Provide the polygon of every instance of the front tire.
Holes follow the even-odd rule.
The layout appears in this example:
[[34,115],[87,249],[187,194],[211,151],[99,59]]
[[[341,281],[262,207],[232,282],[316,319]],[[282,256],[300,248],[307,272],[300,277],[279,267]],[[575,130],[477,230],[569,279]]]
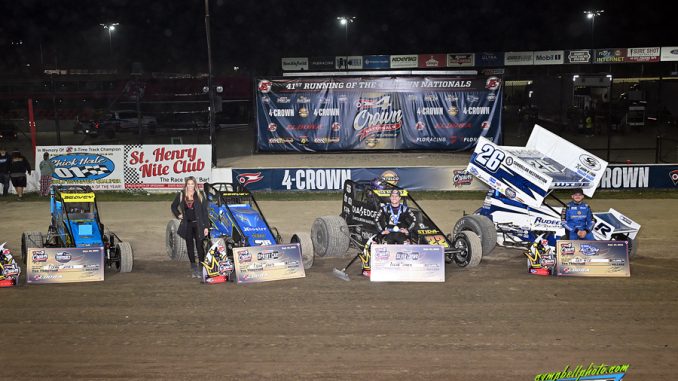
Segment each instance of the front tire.
[[476,234],[480,238],[482,246],[482,251],[483,255],[487,255],[495,248],[497,241],[497,234],[496,227],[492,221],[488,217],[480,215],[467,215],[458,220],[453,229],[453,234],[457,234],[463,231],[470,231]]
[[132,272],[134,259],[133,252],[131,246],[129,242],[118,242],[117,249],[119,257],[119,265],[118,263],[119,272],[124,273]]
[[316,219],[312,226],[311,233],[311,237],[315,254],[321,257],[343,257],[347,252],[349,247],[350,241],[348,233],[348,227],[345,220],[339,216],[323,216]]
[[461,252],[453,255],[453,259],[459,267],[476,267],[480,262],[482,258],[482,244],[480,238],[474,233],[470,231],[462,231],[454,236],[453,245],[455,249],[460,249]]
[[32,231],[22,233],[21,246],[22,261],[25,266],[27,264],[28,254],[28,248],[40,248],[44,247],[43,237],[41,232]]
[[303,263],[304,269],[307,270],[311,268],[313,264],[314,260],[314,249],[310,234],[305,232],[298,232],[293,234],[290,243],[299,243],[300,245],[301,255]]

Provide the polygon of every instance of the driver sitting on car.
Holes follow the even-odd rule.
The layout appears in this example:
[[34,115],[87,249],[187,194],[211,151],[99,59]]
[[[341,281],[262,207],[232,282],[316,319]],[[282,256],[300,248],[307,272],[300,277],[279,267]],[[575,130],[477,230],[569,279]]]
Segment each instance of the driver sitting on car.
[[393,189],[390,194],[390,203],[382,206],[375,217],[376,226],[380,234],[382,241],[388,244],[402,244],[408,241],[412,230],[416,224],[416,217],[410,208],[401,203],[401,196],[399,190]]

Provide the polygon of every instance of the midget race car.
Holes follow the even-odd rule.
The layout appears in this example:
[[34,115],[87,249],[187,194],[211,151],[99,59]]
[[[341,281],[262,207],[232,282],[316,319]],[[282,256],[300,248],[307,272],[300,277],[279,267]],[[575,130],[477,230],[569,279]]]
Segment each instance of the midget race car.
[[0,288],[5,287],[11,287],[17,285],[21,271],[19,266],[11,253],[9,249],[5,248],[6,242],[1,244],[0,245]]
[[52,186],[50,193],[50,205],[51,221],[46,235],[35,231],[22,233],[21,246],[23,263],[27,264],[28,248],[65,248],[104,247],[104,263],[109,268],[115,267],[119,272],[132,272],[134,259],[130,243],[123,241],[114,233],[105,228],[101,220],[93,190],[88,186],[68,185]]
[[447,263],[455,263],[460,267],[473,267],[479,264],[483,255],[480,238],[473,232],[465,230],[453,235],[445,235],[414,199],[410,192],[389,183],[385,180],[374,182],[346,180],[343,186],[343,201],[340,215],[324,216],[317,218],[312,225],[311,236],[315,254],[322,257],[343,257],[351,246],[355,248],[366,257],[369,252],[369,245],[375,241],[380,235],[374,219],[383,204],[389,203],[389,197],[392,189],[399,189],[402,200],[402,204],[411,209],[416,218],[415,230],[411,232],[410,243],[415,244],[426,244],[443,246]]
[[[204,188],[208,203],[208,213],[210,222],[209,231],[209,238],[206,242],[206,256],[203,264],[203,283],[220,283],[226,280],[234,281],[235,277],[233,262],[233,250],[240,247],[269,246],[283,243],[282,238],[277,229],[270,226],[264,217],[259,206],[251,192],[239,184],[225,183],[205,183]],[[166,230],[166,248],[168,256],[174,260],[187,260],[186,241],[177,234],[179,220],[173,219],[168,222]],[[299,243],[304,267],[306,270],[313,265],[313,249],[309,233],[305,232],[297,232],[292,234],[291,243]]]
[[[555,241],[565,236],[566,232],[562,222],[561,213],[566,204],[552,193],[556,190],[582,188],[585,196],[592,197],[607,167],[607,162],[550,132],[536,124],[525,147],[499,146],[481,136],[466,170],[490,187],[483,204],[473,215],[468,215],[459,220],[453,229],[455,233],[466,230],[475,231],[481,238],[484,254],[488,255],[494,246],[514,247],[534,251],[538,248],[545,257],[555,246]],[[636,237],[640,228],[639,224],[614,209],[605,212],[593,212],[594,222],[593,234],[596,240],[622,240],[627,242],[629,257],[633,257],[637,251]],[[553,206],[544,201],[548,197],[556,201],[560,206]]]

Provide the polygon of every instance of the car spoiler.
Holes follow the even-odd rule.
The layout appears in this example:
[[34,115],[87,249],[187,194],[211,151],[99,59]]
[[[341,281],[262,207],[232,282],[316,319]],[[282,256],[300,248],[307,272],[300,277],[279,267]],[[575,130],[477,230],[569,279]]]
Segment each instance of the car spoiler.
[[565,189],[582,188],[585,195],[592,197],[607,167],[607,162],[543,128],[536,124],[525,147],[501,146],[495,144],[486,138],[480,137],[466,170],[507,197],[518,201],[533,207],[539,207],[550,191],[556,189]]

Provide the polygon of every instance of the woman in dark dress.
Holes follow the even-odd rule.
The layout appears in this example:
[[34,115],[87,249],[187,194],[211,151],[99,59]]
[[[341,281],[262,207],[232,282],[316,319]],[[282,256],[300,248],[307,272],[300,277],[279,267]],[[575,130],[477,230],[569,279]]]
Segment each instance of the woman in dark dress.
[[[207,209],[207,201],[205,196],[197,187],[196,179],[192,176],[186,178],[183,190],[177,194],[171,206],[172,213],[181,221],[177,230],[178,235],[186,240],[186,245],[189,259],[193,273],[192,277],[201,277],[201,264],[204,260],[205,254],[202,242],[203,238],[207,236],[209,232],[209,223]],[[198,263],[196,264],[195,259],[194,244],[198,252]]]

